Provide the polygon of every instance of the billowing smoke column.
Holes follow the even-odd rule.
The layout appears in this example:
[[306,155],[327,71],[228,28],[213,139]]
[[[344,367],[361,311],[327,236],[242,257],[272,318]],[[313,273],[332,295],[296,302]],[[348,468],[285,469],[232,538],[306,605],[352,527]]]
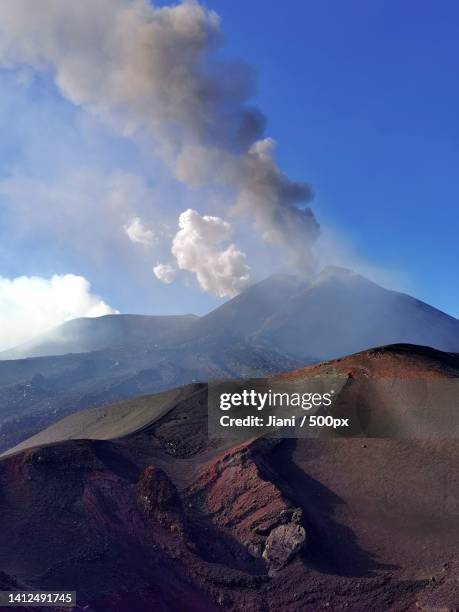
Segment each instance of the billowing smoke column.
[[273,140],[261,138],[266,124],[263,115],[248,103],[253,91],[253,75],[245,64],[223,61],[217,53],[221,35],[218,15],[193,1],[185,1],[178,5],[156,8],[146,0],[80,0],[73,2],[58,0],[0,0],[0,67],[14,67],[25,65],[52,73],[58,87],[66,98],[103,119],[119,132],[127,136],[149,133],[155,140],[179,180],[189,185],[216,184],[233,194],[232,213],[252,217],[255,228],[265,241],[283,247],[290,260],[307,272],[312,264],[311,248],[320,230],[308,203],[312,198],[311,189],[305,184],[293,182],[281,172],[273,158]]
[[232,244],[221,251],[220,247],[221,243],[229,239],[231,232],[230,225],[219,217],[207,216],[201,216],[195,210],[189,209],[180,215],[179,222],[179,230],[173,241],[172,253],[175,257],[179,268],[193,272],[196,276],[199,285],[202,289],[219,297],[234,297],[246,286],[250,278],[249,269],[246,264],[245,255]]

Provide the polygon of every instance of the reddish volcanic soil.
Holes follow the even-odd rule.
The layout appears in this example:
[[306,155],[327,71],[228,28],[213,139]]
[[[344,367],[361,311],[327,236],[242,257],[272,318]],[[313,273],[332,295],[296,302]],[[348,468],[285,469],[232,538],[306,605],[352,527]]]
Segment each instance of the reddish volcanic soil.
[[[14,588],[77,590],[80,611],[196,611],[229,610],[244,612],[342,610],[356,611],[455,610],[459,609],[458,556],[459,516],[459,444],[456,440],[316,439],[257,440],[237,445],[207,438],[207,386],[194,384],[169,412],[142,430],[116,440],[70,440],[23,451],[0,460],[0,590]],[[426,349],[391,346],[292,373],[297,377],[317,376],[331,368],[348,374],[349,380],[397,376],[445,380],[459,377],[459,357]]]
[[281,375],[279,378],[294,378],[315,376],[333,372],[347,373],[350,377],[355,378],[369,377],[373,378],[412,379],[434,379],[457,378],[459,370],[459,354],[453,353],[444,353],[428,347],[420,347],[413,345],[393,345],[389,347],[377,348],[334,360],[325,362]]

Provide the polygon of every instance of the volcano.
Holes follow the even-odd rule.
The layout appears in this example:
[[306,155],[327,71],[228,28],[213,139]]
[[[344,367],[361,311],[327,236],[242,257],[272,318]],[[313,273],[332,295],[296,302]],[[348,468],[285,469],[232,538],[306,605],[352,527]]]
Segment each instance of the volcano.
[[405,294],[385,289],[360,275],[344,268],[328,267],[312,281],[306,281],[294,276],[273,276],[252,287],[204,317],[195,321],[192,333],[205,337],[212,336],[228,340],[242,337],[292,355],[318,361],[336,358],[373,347],[397,343],[408,343],[431,347],[444,351],[459,352],[459,321],[423,302]]
[[82,319],[71,321],[29,345],[3,355],[7,357],[22,355],[30,358],[0,361],[0,451],[5,450],[72,412],[88,407],[108,404],[137,395],[161,392],[182,385],[222,378],[244,378],[269,375],[378,346],[396,343],[412,343],[450,352],[459,352],[459,321],[410,296],[385,289],[357,274],[341,268],[327,268],[311,282],[289,274],[273,276],[251,287],[205,316],[157,317],[134,315],[112,315],[95,319]]
[[280,350],[286,354],[317,360],[331,359],[377,346],[399,343],[410,343],[434,348],[445,351],[459,351],[459,321],[431,306],[406,294],[385,289],[360,275],[344,268],[327,267],[313,281],[290,275],[274,275],[252,286],[203,317],[191,315],[171,316],[111,315],[91,319],[78,319],[70,321],[28,344],[0,354],[1,358],[6,359],[82,353],[136,346],[140,349],[186,346],[191,342],[201,345],[208,343],[221,347],[242,341],[265,346],[268,350]]
[[[99,612],[132,610],[199,611],[226,610],[260,612],[267,610],[311,611],[322,610],[455,610],[459,601],[458,566],[459,501],[457,420],[451,424],[450,438],[401,440],[370,438],[273,439],[262,437],[241,443],[207,437],[207,384],[194,384],[156,396],[149,396],[73,414],[10,452],[0,460],[0,566],[2,581],[32,589],[77,590],[79,607]],[[397,376],[443,387],[459,381],[459,356],[412,345],[397,345],[368,351],[282,375],[306,382],[336,372],[347,379],[342,394],[359,385],[362,393],[372,390],[361,381],[375,382]],[[393,396],[389,407],[376,393],[362,397],[371,410],[404,420],[407,397]],[[433,393],[426,400],[433,420],[441,409]]]

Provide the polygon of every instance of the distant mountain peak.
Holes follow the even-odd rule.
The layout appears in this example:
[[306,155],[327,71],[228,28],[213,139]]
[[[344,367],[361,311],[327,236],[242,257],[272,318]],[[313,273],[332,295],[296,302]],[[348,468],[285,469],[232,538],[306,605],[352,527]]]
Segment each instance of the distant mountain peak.
[[115,347],[137,344],[160,344],[165,345],[168,341],[180,336],[200,318],[195,315],[155,315],[117,314],[91,318],[85,317],[70,320],[42,335],[22,345],[0,353],[0,360],[42,356],[60,355],[72,353],[83,353]]
[[313,285],[322,281],[331,279],[342,280],[357,278],[372,282],[353,270],[344,267],[333,265],[327,265],[318,272],[315,276],[290,273],[279,273],[273,274],[251,286],[254,287],[267,287],[287,285],[293,286]]
[[318,278],[325,277],[335,276],[336,277],[346,277],[357,276],[357,273],[347,268],[339,266],[331,265],[326,265],[321,271],[318,276]]

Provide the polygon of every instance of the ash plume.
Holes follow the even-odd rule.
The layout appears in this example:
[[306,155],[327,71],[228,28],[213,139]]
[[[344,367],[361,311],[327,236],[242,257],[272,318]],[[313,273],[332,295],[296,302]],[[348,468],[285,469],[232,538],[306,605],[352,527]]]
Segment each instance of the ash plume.
[[175,280],[176,274],[176,270],[172,265],[168,264],[163,264],[159,263],[153,267],[153,272],[157,279],[162,282],[166,284],[171,284]]
[[312,247],[319,234],[319,226],[308,204],[314,195],[308,185],[292,181],[280,169],[273,156],[273,140],[264,138],[265,120],[261,112],[249,103],[254,91],[254,78],[251,70],[242,62],[228,62],[218,55],[222,38],[218,14],[192,0],[165,7],[156,7],[145,0],[80,0],[76,3],[57,0],[0,0],[0,66],[6,68],[28,66],[39,72],[51,74],[58,88],[67,99],[97,116],[119,133],[134,138],[147,133],[154,139],[178,180],[189,185],[213,184],[231,194],[228,213],[251,218],[255,229],[262,239],[283,248],[290,262],[307,272],[313,265]]

